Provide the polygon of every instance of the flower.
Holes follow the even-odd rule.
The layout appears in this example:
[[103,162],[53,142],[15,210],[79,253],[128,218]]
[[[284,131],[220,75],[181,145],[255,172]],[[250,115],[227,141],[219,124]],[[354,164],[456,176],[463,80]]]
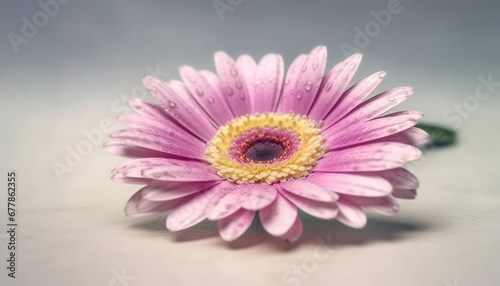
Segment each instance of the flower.
[[223,52],[217,52],[214,57],[217,74],[184,66],[180,68],[181,81],[162,82],[152,77],[145,77],[144,82],[159,104],[133,99],[128,103],[138,113],[119,117],[130,128],[112,134],[104,147],[113,154],[134,158],[121,164],[113,170],[113,179],[118,182],[146,185],[130,198],[125,208],[126,214],[133,217],[170,211],[166,223],[168,230],[175,231],[186,229],[205,219],[217,220],[220,236],[227,241],[235,240],[247,230],[257,213],[265,230],[272,235],[291,241],[297,240],[303,231],[297,209],[321,219],[335,219],[351,227],[362,228],[366,223],[365,210],[392,216],[399,209],[395,198],[414,199],[419,180],[402,165],[421,156],[421,152],[416,146],[428,140],[428,134],[414,126],[422,114],[413,110],[383,115],[411,95],[414,89],[408,87],[398,87],[367,99],[385,76],[386,72],[377,72],[347,88],[361,61],[362,54],[354,54],[335,66],[325,75],[327,48],[319,45],[309,53],[298,56],[291,65],[285,77],[282,56],[268,53],[258,64],[248,55],[242,55],[235,61]]

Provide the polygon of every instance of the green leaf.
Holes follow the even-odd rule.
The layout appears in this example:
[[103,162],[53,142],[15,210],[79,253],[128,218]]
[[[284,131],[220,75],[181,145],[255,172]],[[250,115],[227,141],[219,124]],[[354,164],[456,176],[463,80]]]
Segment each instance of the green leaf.
[[418,123],[415,127],[422,129],[427,132],[430,136],[431,140],[428,144],[432,144],[436,146],[444,146],[451,145],[455,144],[457,140],[457,136],[455,131],[449,128],[444,127],[436,125],[423,123]]

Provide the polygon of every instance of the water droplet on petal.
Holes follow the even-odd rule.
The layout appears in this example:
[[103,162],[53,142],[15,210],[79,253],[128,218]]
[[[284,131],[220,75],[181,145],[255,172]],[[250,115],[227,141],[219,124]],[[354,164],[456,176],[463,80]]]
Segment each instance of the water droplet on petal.
[[290,83],[290,79],[288,77],[285,82],[285,85],[288,85]]
[[236,84],[235,84],[238,89],[241,89],[242,87],[242,83],[240,82],[236,82]]
[[301,91],[298,91],[296,96],[298,100],[299,99],[300,100],[303,96],[303,91],[299,90]]
[[232,96],[234,92],[232,88],[230,87],[226,87],[226,92],[228,96]]
[[157,91],[157,87],[156,86],[152,86],[154,87],[151,87],[151,91],[155,91],[153,92]]
[[318,61],[314,62],[312,67],[314,71],[315,70],[318,68],[319,63],[317,62]]
[[307,69],[307,64],[304,64],[301,69],[302,72],[305,72]]
[[328,84],[327,82],[326,88],[326,92],[329,92],[331,89],[333,85],[333,82],[329,82]]
[[245,100],[245,96],[244,93],[241,93],[240,96],[239,96],[241,100]]
[[391,96],[387,98],[389,99],[387,100],[391,101],[395,101],[397,99],[393,96]]
[[210,97],[207,99],[208,103],[212,104],[215,103],[215,99],[211,97]]
[[230,74],[233,76],[237,76],[238,75],[238,71],[234,68],[231,68],[230,70]]
[[383,78],[386,76],[386,72],[380,72],[378,75],[378,77],[382,79]]
[[175,102],[171,101],[170,100],[169,105],[171,108],[176,108],[177,106]]
[[349,65],[348,69],[352,71],[353,70],[356,68],[356,64],[353,63]]
[[204,91],[201,89],[197,89],[196,92],[198,96],[203,96],[204,95]]
[[306,81],[304,84],[305,89],[308,91],[310,91],[312,88],[313,82],[311,81]]

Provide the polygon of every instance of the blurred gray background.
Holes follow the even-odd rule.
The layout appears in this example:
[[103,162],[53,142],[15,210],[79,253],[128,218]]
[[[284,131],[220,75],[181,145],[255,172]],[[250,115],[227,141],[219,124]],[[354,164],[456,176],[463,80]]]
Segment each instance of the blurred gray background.
[[[19,175],[19,279],[4,280],[10,285],[154,285],[169,281],[175,285],[205,285],[225,282],[229,285],[295,285],[282,277],[293,265],[301,265],[314,254],[318,239],[334,234],[334,252],[296,285],[498,285],[500,277],[494,266],[499,264],[498,182],[499,134],[500,55],[500,4],[496,1],[313,1],[281,0],[151,1],[41,0],[37,1],[2,1],[0,5],[0,118],[2,135],[0,153],[1,171],[17,170]],[[409,167],[422,181],[419,198],[412,202],[403,202],[402,215],[392,218],[374,217],[365,230],[350,230],[336,223],[305,226],[305,236],[293,247],[284,246],[262,233],[257,225],[238,245],[224,245],[213,231],[217,226],[210,222],[177,235],[164,230],[164,216],[152,219],[132,219],[123,217],[122,208],[127,199],[139,187],[120,185],[109,180],[109,170],[124,160],[107,154],[100,148],[110,130],[101,132],[86,155],[67,172],[57,175],[53,164],[64,164],[69,151],[88,139],[84,134],[99,128],[102,121],[111,122],[113,131],[122,128],[115,118],[129,111],[124,104],[129,97],[152,99],[142,86],[141,79],[149,73],[164,80],[179,79],[178,67],[187,64],[199,69],[214,70],[213,53],[222,49],[234,57],[246,52],[258,60],[268,52],[283,54],[286,68],[296,56],[321,44],[328,46],[328,69],[355,51],[363,52],[364,58],[355,81],[382,69],[389,74],[376,92],[402,85],[414,86],[417,92],[400,107],[425,112],[425,121],[455,128],[459,132],[460,143],[448,149],[430,150],[423,159]],[[115,277],[123,269],[135,278],[124,282]],[[0,234],[2,261],[7,253]],[[1,266],[0,281],[6,279],[5,268]],[[3,194],[0,211],[6,211]]]

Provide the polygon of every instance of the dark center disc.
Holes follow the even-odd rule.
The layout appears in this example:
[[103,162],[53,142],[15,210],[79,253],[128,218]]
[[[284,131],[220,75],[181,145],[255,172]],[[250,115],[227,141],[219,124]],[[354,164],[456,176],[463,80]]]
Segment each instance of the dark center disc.
[[260,162],[269,161],[280,157],[284,153],[285,149],[280,143],[274,141],[268,140],[261,141],[256,141],[246,150],[245,155],[247,159],[256,162]]

